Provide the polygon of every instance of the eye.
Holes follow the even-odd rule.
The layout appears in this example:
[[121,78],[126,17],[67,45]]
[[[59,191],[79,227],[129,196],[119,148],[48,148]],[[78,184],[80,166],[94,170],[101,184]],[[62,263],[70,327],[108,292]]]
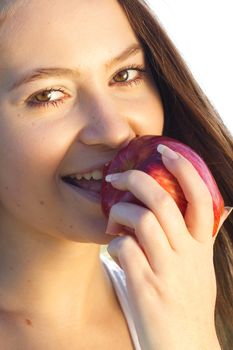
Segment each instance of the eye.
[[60,103],[63,103],[65,99],[69,97],[69,96],[64,90],[60,88],[56,89],[53,88],[49,89],[43,90],[35,94],[31,97],[28,99],[27,104],[29,107],[43,107],[51,105],[56,106]]
[[49,99],[51,100],[52,96],[56,95],[55,96],[55,97],[57,96],[58,98],[55,98],[55,100],[59,99],[59,97],[59,96],[63,94],[58,90],[59,91],[53,90],[48,90],[43,91],[35,96],[35,100],[37,100],[39,102],[47,102],[48,98]]
[[[70,98],[71,96],[65,92],[62,88],[49,88],[51,89],[46,89],[38,92],[28,98],[26,102],[27,106],[31,108],[50,107],[50,106],[57,107],[62,103],[64,103],[66,99]],[[131,86],[134,84],[138,84],[142,82],[147,74],[146,68],[141,65],[132,65],[122,68],[114,76],[114,80],[113,86]],[[120,82],[116,80],[117,75],[120,79]],[[137,72],[136,76],[137,77],[133,78],[136,72]],[[130,80],[129,77],[131,76],[133,76]]]
[[[143,81],[145,76],[147,72],[144,66],[140,65],[130,65],[132,66],[128,66],[122,69],[116,73],[113,80],[116,82],[112,85],[126,86],[130,85],[137,84]],[[133,78],[136,72],[137,72],[136,77],[137,78]],[[117,75],[120,79],[117,79],[116,80]],[[130,76],[132,76],[132,77],[129,81]]]

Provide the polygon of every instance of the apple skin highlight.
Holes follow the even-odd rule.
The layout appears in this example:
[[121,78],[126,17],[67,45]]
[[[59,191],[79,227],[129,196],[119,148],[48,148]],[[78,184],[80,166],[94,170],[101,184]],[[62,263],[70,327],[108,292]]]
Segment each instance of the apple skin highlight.
[[214,178],[204,160],[193,150],[188,146],[177,140],[166,136],[144,135],[146,136],[136,137],[130,141],[128,145],[120,150],[116,155],[112,161],[105,165],[103,172],[103,179],[101,191],[101,204],[104,215],[108,218],[112,206],[118,202],[128,202],[140,205],[146,208],[145,204],[140,201],[129,191],[121,191],[113,187],[110,183],[105,181],[106,175],[135,169],[145,172],[157,181],[174,199],[183,216],[185,216],[187,205],[187,201],[181,188],[175,177],[167,170],[162,161],[161,155],[157,150],[158,144],[163,144],[175,151],[179,153],[184,157],[191,162],[208,188],[213,200],[214,224],[212,236],[216,235],[221,216],[224,210],[224,201]]

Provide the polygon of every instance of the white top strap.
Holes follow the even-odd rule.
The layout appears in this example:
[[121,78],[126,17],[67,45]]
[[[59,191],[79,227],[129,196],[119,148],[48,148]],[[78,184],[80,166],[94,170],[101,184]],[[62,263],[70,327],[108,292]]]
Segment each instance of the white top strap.
[[142,350],[139,343],[134,322],[132,317],[131,314],[130,306],[128,300],[128,295],[126,285],[125,274],[123,270],[111,259],[107,257],[100,253],[100,257],[111,279],[118,298],[124,314],[126,319],[131,336],[135,349],[136,350]]

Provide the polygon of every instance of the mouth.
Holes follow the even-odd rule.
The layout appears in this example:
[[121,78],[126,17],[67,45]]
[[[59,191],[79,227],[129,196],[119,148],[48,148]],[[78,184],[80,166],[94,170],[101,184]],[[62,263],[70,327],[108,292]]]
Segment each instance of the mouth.
[[69,176],[65,176],[61,178],[64,182],[68,184],[84,190],[88,192],[92,192],[99,195],[100,196],[102,184],[102,179],[98,180],[93,179],[87,180],[83,178],[79,180],[73,177]]

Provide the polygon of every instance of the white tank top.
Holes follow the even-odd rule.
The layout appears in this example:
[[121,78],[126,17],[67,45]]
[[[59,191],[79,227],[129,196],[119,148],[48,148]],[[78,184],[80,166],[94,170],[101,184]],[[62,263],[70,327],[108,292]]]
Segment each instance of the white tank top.
[[102,261],[111,280],[120,304],[122,308],[123,313],[125,316],[129,330],[135,349],[136,350],[142,350],[139,343],[138,338],[136,331],[135,326],[133,319],[131,315],[131,312],[128,300],[128,295],[126,285],[125,274],[123,270],[111,259],[107,257],[102,254],[100,254],[101,261]]

